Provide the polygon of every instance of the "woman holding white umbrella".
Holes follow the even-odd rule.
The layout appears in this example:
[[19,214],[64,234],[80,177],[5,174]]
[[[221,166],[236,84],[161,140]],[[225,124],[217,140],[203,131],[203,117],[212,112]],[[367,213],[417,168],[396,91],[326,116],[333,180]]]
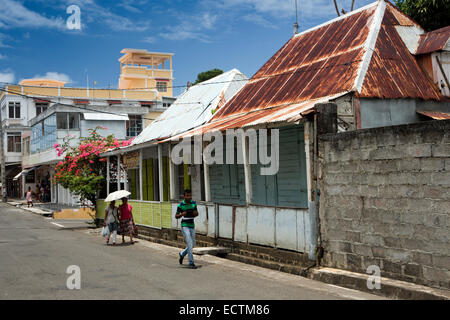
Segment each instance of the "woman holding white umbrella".
[[134,245],[133,236],[134,231],[135,233],[135,228],[134,221],[132,213],[132,207],[129,203],[128,205],[128,200],[125,196],[122,199],[122,205],[119,206],[120,228],[120,233],[122,236],[122,243],[125,243],[124,236],[127,235],[130,237],[130,243]]
[[131,193],[125,190],[121,190],[110,193],[105,200],[105,202],[111,202],[117,200],[122,199],[123,204],[119,206],[118,210],[119,224],[119,232],[122,236],[122,243],[124,243],[124,235],[130,235],[130,241],[133,245],[134,242],[132,237],[134,230],[134,225],[132,213],[132,207],[127,203],[127,198]]
[[105,227],[107,226],[109,231],[106,236],[106,242],[107,246],[109,244],[110,236],[111,232],[113,235],[113,245],[117,244],[116,243],[116,239],[118,227],[118,209],[115,205],[115,200],[111,201],[109,206],[105,209],[104,225]]

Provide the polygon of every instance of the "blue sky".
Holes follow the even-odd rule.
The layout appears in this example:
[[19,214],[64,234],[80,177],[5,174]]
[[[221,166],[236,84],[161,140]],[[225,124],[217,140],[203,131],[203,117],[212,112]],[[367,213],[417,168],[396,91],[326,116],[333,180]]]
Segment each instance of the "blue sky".
[[[123,48],[135,48],[158,52],[173,52],[174,86],[185,85],[187,81],[194,81],[198,73],[215,67],[226,71],[236,67],[250,78],[292,35],[292,26],[295,19],[294,0],[114,0],[0,0],[0,82],[16,83],[25,78],[46,77],[68,81],[67,87],[85,87],[88,73],[90,86],[94,80],[100,88],[117,87],[120,70],[118,59]],[[336,17],[333,0],[298,0],[300,32]],[[65,24],[69,15],[65,10],[72,4],[79,5],[81,12],[81,30],[69,30]],[[340,8],[350,9],[351,0],[337,0]],[[355,0],[355,9],[368,4],[375,0]],[[176,89],[175,94],[179,93],[181,89]]]

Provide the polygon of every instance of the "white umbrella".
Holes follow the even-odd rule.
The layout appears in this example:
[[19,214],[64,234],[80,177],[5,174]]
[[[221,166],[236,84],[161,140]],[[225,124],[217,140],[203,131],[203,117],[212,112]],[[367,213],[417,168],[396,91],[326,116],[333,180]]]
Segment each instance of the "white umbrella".
[[120,190],[118,191],[117,191],[110,193],[104,201],[107,202],[109,202],[122,199],[122,198],[127,197],[130,195],[131,195],[131,193],[125,190]]

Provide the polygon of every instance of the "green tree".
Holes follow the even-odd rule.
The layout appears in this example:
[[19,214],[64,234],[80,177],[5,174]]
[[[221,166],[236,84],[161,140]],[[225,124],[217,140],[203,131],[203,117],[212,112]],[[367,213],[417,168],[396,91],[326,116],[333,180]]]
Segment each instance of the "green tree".
[[64,159],[58,163],[55,168],[56,173],[52,182],[61,184],[64,188],[68,189],[73,193],[80,196],[81,201],[89,200],[95,205],[99,191],[106,180],[103,175],[106,171],[106,159],[100,157],[100,154],[111,149],[129,145],[132,140],[123,141],[119,141],[112,135],[105,137],[101,136],[97,131],[106,128],[100,127],[94,129],[90,129],[89,137],[81,138],[79,145],[75,146],[71,143],[72,137],[65,138],[62,145],[56,144],[54,146],[60,157],[64,153]]
[[404,13],[412,18],[424,28],[425,30],[430,31],[445,27],[449,25],[450,19],[450,0],[395,0],[396,6]]
[[194,85],[210,79],[215,77],[223,73],[223,70],[222,70],[215,68],[204,72],[198,73],[196,81],[192,84]]

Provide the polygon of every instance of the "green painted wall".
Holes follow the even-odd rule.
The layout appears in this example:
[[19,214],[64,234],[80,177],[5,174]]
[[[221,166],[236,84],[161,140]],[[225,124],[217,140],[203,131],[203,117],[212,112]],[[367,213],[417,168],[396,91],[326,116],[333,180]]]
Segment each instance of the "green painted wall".
[[[138,224],[160,228],[171,228],[171,203],[167,202],[157,203],[144,203],[137,201],[129,200],[129,204],[131,204],[133,208],[132,211],[134,220],[136,224]],[[108,204],[102,200],[97,200],[97,206],[96,217],[102,219],[104,218],[104,212]],[[120,205],[122,201],[116,201],[116,206]]]
[[[279,172],[275,175],[269,176],[260,175],[260,171],[261,165],[252,165],[252,174],[253,196],[252,203],[261,205],[276,206],[283,206],[307,208],[307,187],[306,160],[304,140],[304,131],[303,126],[290,127],[280,128],[279,152],[280,156],[279,163]],[[270,150],[270,137],[268,137],[268,150]]]

